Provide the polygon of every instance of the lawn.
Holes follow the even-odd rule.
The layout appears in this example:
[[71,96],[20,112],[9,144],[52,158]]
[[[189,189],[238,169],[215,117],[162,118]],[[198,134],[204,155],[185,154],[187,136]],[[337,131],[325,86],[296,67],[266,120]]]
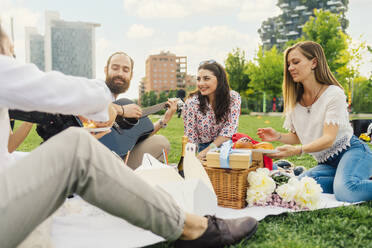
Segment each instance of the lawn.
[[[261,221],[259,228],[256,234],[252,239],[243,241],[239,244],[232,247],[255,247],[280,248],[284,247],[288,248],[339,247],[372,247],[372,201],[358,205],[331,209],[325,209],[308,212],[283,214],[278,216],[270,216]],[[284,131],[281,127],[284,120],[280,117],[272,117],[264,116],[260,117],[248,116],[242,116],[240,120],[239,131],[247,134],[257,139],[256,131],[258,127],[266,127],[270,126],[280,130]],[[173,118],[166,128],[161,130],[160,134],[165,135],[169,140],[171,144],[171,151],[169,155],[169,160],[172,164],[178,162],[181,150],[181,138],[183,134],[183,124],[181,119]],[[18,150],[29,151],[38,146],[41,140],[34,130]],[[316,164],[314,160],[308,155],[300,157],[295,157],[288,159],[296,165],[301,165],[310,168]],[[163,243],[151,247],[171,247],[169,244]],[[280,143],[274,143],[275,146]]]

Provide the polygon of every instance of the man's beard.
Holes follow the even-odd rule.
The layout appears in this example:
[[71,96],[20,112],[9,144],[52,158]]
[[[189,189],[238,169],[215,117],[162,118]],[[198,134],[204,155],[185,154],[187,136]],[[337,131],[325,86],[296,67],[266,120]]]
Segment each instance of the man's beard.
[[[107,76],[106,79],[106,84],[110,90],[113,94],[120,94],[126,92],[129,87],[130,83],[130,80],[122,77],[121,76],[117,76],[111,77]],[[121,84],[115,83],[115,80],[119,80],[123,83]]]

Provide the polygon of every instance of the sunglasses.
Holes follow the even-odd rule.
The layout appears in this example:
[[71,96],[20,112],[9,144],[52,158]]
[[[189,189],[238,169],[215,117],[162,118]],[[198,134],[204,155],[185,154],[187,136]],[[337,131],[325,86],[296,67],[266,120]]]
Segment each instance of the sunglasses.
[[212,64],[217,63],[215,60],[211,59],[209,60],[205,60],[201,62],[200,62],[199,66],[201,66],[207,64]]

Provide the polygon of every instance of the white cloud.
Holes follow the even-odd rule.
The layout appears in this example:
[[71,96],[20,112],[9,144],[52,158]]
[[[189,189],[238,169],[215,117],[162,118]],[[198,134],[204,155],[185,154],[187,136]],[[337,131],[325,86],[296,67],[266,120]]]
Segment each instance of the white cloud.
[[137,16],[143,19],[157,19],[178,18],[182,18],[198,14],[220,16],[222,19],[224,15],[231,13],[237,12],[237,18],[241,21],[248,21],[266,18],[280,14],[280,9],[276,6],[277,0],[176,0],[124,0],[124,8],[127,13]]
[[194,32],[187,31],[179,32],[178,37],[178,41],[181,43],[188,43],[192,42],[196,45],[205,45],[212,46],[229,43],[231,44],[236,43],[243,42],[250,42],[250,36],[246,34],[237,31],[229,27],[225,26],[206,26]]
[[123,0],[124,6],[124,10],[128,13],[132,14],[139,17],[143,19],[159,19],[178,18],[182,18],[201,13],[205,14],[222,15],[228,11],[235,9],[238,9],[242,2],[250,0],[241,1],[237,0],[170,0]]
[[241,21],[245,21],[262,20],[279,15],[281,11],[280,11],[279,7],[276,6],[277,0],[249,0],[251,1],[246,1],[242,2],[242,5],[238,14],[238,19]]
[[152,55],[162,50],[169,51],[179,56],[183,56],[186,55],[188,59],[188,72],[191,74],[195,74],[198,65],[200,61],[208,59],[214,59],[224,65],[224,61],[227,57],[227,54],[233,50],[233,49],[238,47],[246,52],[247,58],[252,57],[258,43],[258,37],[254,37],[225,26],[206,26],[194,31],[183,31],[178,33],[178,38],[177,42],[174,46],[160,47],[152,50]]
[[129,13],[131,13],[139,17],[144,19],[163,18],[173,18],[184,17],[190,14],[185,9],[183,3],[170,0],[124,0],[124,9]]
[[130,38],[136,39],[137,38],[147,38],[153,36],[154,32],[154,29],[145,27],[144,25],[140,24],[133,24],[126,33],[126,36]]
[[16,7],[10,1],[4,0],[0,0],[0,16],[2,25],[10,37],[11,18],[13,18],[14,28],[14,40],[15,50],[17,57],[21,60],[25,61],[25,26],[30,26],[41,27],[40,23],[41,17],[40,13],[37,13],[25,8]]
[[107,60],[109,56],[113,53],[112,45],[110,41],[102,37],[97,37],[96,44],[96,77],[101,79],[105,79],[104,68],[106,65]]

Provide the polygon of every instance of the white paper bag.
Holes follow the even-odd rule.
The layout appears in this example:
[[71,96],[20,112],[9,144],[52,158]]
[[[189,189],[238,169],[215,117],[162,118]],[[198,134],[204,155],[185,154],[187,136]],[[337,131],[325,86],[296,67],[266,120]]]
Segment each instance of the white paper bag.
[[199,179],[202,181],[214,192],[213,186],[209,178],[209,177],[201,163],[197,158],[195,155],[196,151],[196,145],[189,142],[186,146],[185,151],[185,155],[184,160],[183,167],[185,178],[186,179]]
[[217,210],[217,198],[213,191],[207,186],[199,179],[187,179],[180,182],[176,182],[162,183],[157,185],[158,188],[160,188],[170,194],[180,207],[187,212],[196,214],[201,216],[208,215],[215,215]]
[[[214,214],[216,213],[217,205],[217,198],[213,189],[208,183],[212,185],[203,167],[198,168],[198,164],[185,167],[186,157],[190,161],[197,160],[194,152],[193,154],[190,148],[190,153],[185,155],[184,167],[185,179],[183,179],[173,167],[161,163],[149,154],[145,154],[143,160],[143,164],[135,170],[135,174],[137,175],[154,187],[164,191],[171,195],[181,208],[190,213],[194,213],[199,215]],[[202,178],[206,176],[208,180]],[[195,149],[195,145],[189,144],[193,146]],[[203,170],[204,174],[199,170]],[[186,167],[190,168],[185,170]]]

